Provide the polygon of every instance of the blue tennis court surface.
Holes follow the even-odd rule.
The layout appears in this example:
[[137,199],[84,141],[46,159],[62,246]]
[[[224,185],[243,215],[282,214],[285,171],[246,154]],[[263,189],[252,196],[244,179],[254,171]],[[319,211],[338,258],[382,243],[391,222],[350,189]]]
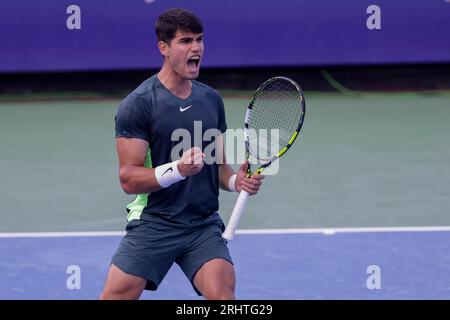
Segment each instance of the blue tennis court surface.
[[[240,234],[229,245],[235,262],[237,275],[237,298],[242,299],[450,299],[450,256],[447,251],[450,246],[450,231],[444,228],[439,231],[430,231],[338,232],[330,234],[316,233]],[[122,236],[39,236],[13,237],[3,234],[0,240],[0,251],[2,255],[0,262],[0,299],[96,299],[102,290],[110,260]],[[143,299],[199,299],[178,266],[174,265],[157,292],[144,292]],[[73,274],[67,272],[69,266],[79,266],[79,289],[68,289],[67,281]],[[378,267],[376,277],[380,288],[373,288],[368,282],[373,284],[373,269]]]

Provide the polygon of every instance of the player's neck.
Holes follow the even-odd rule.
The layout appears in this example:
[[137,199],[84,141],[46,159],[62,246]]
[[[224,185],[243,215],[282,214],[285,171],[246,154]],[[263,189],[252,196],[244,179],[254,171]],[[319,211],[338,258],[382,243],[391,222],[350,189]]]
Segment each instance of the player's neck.
[[157,76],[159,80],[165,87],[167,89],[173,94],[181,99],[185,99],[189,97],[191,93],[192,89],[192,84],[191,80],[185,79],[182,78],[171,69],[163,65]]

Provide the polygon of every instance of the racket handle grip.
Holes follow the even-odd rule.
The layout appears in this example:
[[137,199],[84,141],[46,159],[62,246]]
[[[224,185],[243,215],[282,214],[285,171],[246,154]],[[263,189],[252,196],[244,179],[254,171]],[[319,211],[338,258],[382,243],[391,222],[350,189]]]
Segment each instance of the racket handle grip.
[[222,235],[223,238],[227,240],[233,240],[234,236],[236,230],[248,199],[249,195],[249,193],[244,190],[243,189],[240,193],[236,203],[233,211],[228,222],[226,229]]

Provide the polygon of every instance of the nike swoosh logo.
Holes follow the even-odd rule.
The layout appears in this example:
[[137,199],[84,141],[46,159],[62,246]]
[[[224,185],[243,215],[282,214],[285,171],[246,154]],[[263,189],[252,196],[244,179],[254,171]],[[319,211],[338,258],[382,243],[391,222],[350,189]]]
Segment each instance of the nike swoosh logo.
[[162,175],[164,175],[169,172],[172,172],[173,170],[173,168],[171,167],[167,169]]
[[187,106],[189,107],[182,108],[180,105],[180,112],[183,112],[191,108],[193,106],[191,105]]

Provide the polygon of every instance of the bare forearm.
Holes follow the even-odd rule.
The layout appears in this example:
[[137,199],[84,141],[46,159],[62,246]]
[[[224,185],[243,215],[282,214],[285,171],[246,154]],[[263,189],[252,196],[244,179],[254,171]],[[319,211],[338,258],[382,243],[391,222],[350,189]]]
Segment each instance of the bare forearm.
[[228,183],[231,176],[235,173],[231,166],[228,164],[227,163],[219,165],[219,185],[221,189],[228,191],[230,191],[229,188]]
[[140,194],[154,192],[162,189],[157,180],[155,174],[155,169],[139,166],[129,165],[121,168],[119,173],[120,177],[120,182],[123,190],[128,194]]

